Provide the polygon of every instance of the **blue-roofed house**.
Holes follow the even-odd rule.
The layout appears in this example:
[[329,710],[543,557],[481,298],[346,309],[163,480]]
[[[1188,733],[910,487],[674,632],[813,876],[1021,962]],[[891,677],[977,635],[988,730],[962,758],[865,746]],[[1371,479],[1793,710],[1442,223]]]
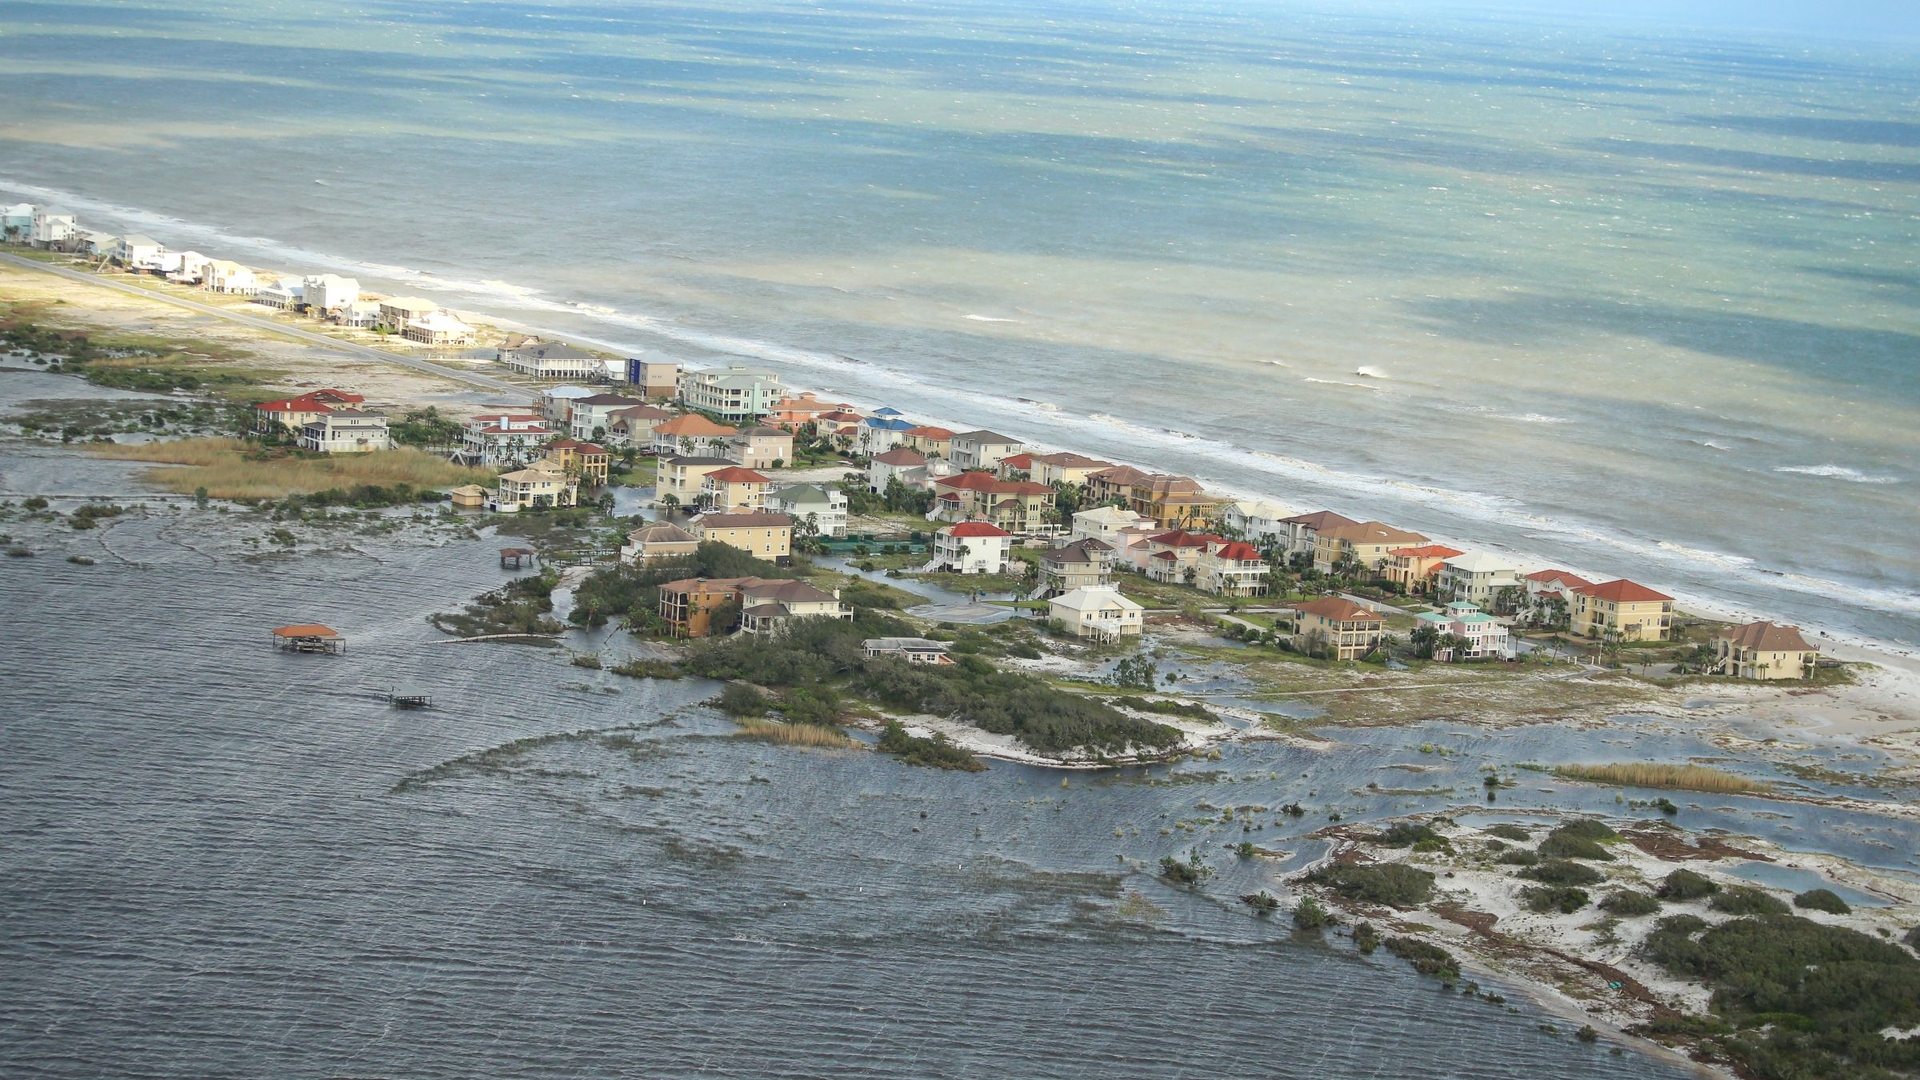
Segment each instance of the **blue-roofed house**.
[[876,415],[866,418],[861,424],[859,436],[859,451],[868,456],[873,456],[903,444],[906,439],[906,433],[917,425],[898,417],[885,417]]

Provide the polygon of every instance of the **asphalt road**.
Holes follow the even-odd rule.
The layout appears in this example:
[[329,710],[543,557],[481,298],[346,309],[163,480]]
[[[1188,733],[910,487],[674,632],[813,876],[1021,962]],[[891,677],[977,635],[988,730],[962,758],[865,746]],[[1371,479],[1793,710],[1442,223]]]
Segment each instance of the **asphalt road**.
[[118,282],[68,267],[50,265],[0,252],[0,261],[19,268],[47,273],[180,307],[199,313],[319,346],[344,354],[377,360],[505,395],[514,402],[531,402],[537,399],[528,388],[490,377],[447,367],[420,359],[399,355],[293,327],[269,318],[246,315],[222,308]]

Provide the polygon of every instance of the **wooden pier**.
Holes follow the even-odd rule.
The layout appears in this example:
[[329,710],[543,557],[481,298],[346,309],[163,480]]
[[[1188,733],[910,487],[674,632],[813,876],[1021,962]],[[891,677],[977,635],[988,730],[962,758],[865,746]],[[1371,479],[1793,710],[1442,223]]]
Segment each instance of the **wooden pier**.
[[272,632],[274,646],[282,651],[336,655],[345,653],[345,638],[337,632],[323,625],[315,624],[299,624],[276,628]]
[[538,568],[538,553],[532,549],[522,548],[504,548],[499,551],[501,568],[519,570],[524,565],[529,568]]

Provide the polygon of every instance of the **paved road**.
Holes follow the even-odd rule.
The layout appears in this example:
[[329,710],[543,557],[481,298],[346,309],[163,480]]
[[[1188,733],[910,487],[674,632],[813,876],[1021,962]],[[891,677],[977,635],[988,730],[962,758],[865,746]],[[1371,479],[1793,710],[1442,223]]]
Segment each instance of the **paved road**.
[[39,271],[185,308],[193,311],[327,348],[340,353],[381,361],[506,395],[514,402],[532,402],[536,396],[527,388],[497,379],[345,341],[325,335],[293,327],[269,318],[243,314],[217,306],[198,302],[110,280],[95,274],[63,266],[54,266],[0,252],[0,262],[23,269]]

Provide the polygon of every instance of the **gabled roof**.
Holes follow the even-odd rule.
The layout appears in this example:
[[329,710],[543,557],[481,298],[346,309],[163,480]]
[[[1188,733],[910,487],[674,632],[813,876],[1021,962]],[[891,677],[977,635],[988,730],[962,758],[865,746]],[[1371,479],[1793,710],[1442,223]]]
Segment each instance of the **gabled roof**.
[[858,424],[864,419],[860,414],[842,409],[820,414],[817,420],[843,424]]
[[935,486],[958,490],[988,491],[1001,482],[994,473],[978,471],[969,471],[934,481]]
[[749,584],[743,583],[742,592],[744,596],[763,602],[794,603],[830,603],[836,601],[836,597],[806,582],[795,580],[764,580]]
[[1390,556],[1422,559],[1433,558],[1445,560],[1464,554],[1462,551],[1438,544],[1431,544],[1421,546],[1393,549],[1386,552]]
[[1570,589],[1576,589],[1594,584],[1566,571],[1548,569],[1525,575],[1524,580],[1546,583],[1556,583],[1566,586]]
[[867,427],[883,430],[906,432],[914,426],[908,421],[896,418],[882,417],[867,417],[863,422]]
[[1062,452],[1037,456],[1034,460],[1059,468],[1112,468],[1112,463],[1071,452]]
[[908,429],[907,434],[917,437],[940,441],[950,440],[955,436],[951,430],[934,426],[919,426]]
[[689,413],[657,425],[654,430],[656,435],[681,436],[723,436],[735,434],[736,429],[730,426],[716,423],[696,414]]
[[987,522],[973,521],[965,521],[951,526],[943,531],[956,538],[999,537],[1010,537],[1011,534]]
[[1259,551],[1253,545],[1243,542],[1230,542],[1217,551],[1212,553],[1213,557],[1226,561],[1264,561]]
[[1446,558],[1447,566],[1469,573],[1494,573],[1502,570],[1511,571],[1515,569],[1510,562],[1487,552],[1473,551]]
[[953,435],[954,441],[965,441],[984,444],[999,443],[1016,445],[1021,444],[1019,440],[984,429]]
[[1004,458],[999,464],[1003,467],[1010,467],[1017,470],[1030,468],[1035,460],[1034,455],[1027,453],[1021,453]]
[[736,435],[742,437],[775,437],[792,439],[791,433],[777,428],[762,426],[754,426],[740,430]]
[[618,405],[622,407],[631,407],[644,404],[643,400],[614,394],[599,393],[584,397],[575,399],[576,404],[591,406],[601,406]]
[[699,516],[693,520],[701,529],[758,528],[790,528],[793,520],[787,515],[775,513],[748,512],[744,513],[711,513]]
[[1151,475],[1133,467],[1122,465],[1092,473],[1088,479],[1098,479],[1105,483],[1117,486],[1130,487],[1137,483],[1145,482]]
[[621,420],[660,420],[671,419],[675,414],[670,411],[649,405],[639,405],[633,407],[620,409],[609,413],[609,420],[616,423]]
[[582,455],[604,455],[609,453],[607,448],[588,442],[571,439],[562,439],[549,444],[549,449],[558,450],[570,449]]
[[260,412],[278,413],[307,412],[326,413],[331,411],[331,407],[320,402],[309,396],[305,396],[260,403],[253,407]]
[[1811,652],[1817,650],[1806,642],[1796,627],[1780,625],[1765,621],[1761,621],[1727,629],[1715,634],[1716,638],[1730,640],[1735,647],[1770,652]]
[[1329,597],[1318,600],[1290,605],[1296,610],[1332,621],[1385,621],[1381,615],[1353,602],[1340,597]]
[[729,483],[759,483],[770,484],[771,480],[759,472],[739,466],[729,466],[706,474],[707,480]]
[[1672,601],[1672,597],[1625,579],[1619,579],[1609,582],[1578,587],[1572,590],[1577,594],[1617,603],[1624,602],[1643,602]]
[[924,465],[927,460],[926,456],[918,451],[902,446],[875,456],[872,460],[877,463],[892,466],[905,466],[910,467]]
[[698,540],[689,532],[670,522],[652,522],[631,530],[628,534],[629,541],[635,544],[693,543]]
[[1115,585],[1084,585],[1050,600],[1050,605],[1074,611],[1096,610],[1109,607],[1117,607],[1124,611],[1143,611],[1142,605],[1121,594]]
[[569,344],[558,342],[539,342],[501,350],[513,354],[520,360],[592,360],[597,358],[593,353]]
[[1298,525],[1319,532],[1336,527],[1360,524],[1333,511],[1319,511],[1295,516],[1282,519],[1282,523]]
[[1149,542],[1172,548],[1204,548],[1225,543],[1224,538],[1208,534],[1194,534],[1181,530],[1173,530],[1148,537]]
[[737,464],[730,459],[704,456],[670,456],[660,459],[663,464],[681,467],[690,467],[708,465],[723,467],[731,466]]
[[1326,528],[1316,529],[1317,535],[1356,544],[1398,544],[1415,545],[1424,543],[1429,539],[1421,534],[1395,528],[1379,521],[1371,521]]
[[1043,553],[1040,558],[1042,563],[1063,564],[1099,563],[1102,554],[1113,550],[1112,546],[1096,538],[1089,537]]

